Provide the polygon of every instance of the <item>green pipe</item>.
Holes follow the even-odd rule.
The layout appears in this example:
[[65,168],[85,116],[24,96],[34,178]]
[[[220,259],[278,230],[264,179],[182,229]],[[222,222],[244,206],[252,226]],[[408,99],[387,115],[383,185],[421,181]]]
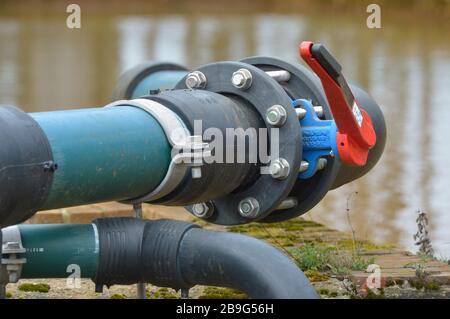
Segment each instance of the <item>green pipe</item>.
[[53,158],[58,167],[55,172],[49,195],[41,210],[80,205],[99,202],[130,199],[142,196],[150,192],[157,187],[164,178],[170,162],[170,145],[162,128],[156,120],[148,113],[138,108],[130,106],[121,106],[106,108],[91,108],[85,109],[35,113],[30,114],[39,124],[47,136],[53,153]]
[[97,268],[99,247],[96,227],[92,224],[80,225],[82,224],[73,224],[51,225],[41,224],[43,225],[19,225],[23,247],[26,247],[26,253],[20,255],[27,260],[23,267],[21,278],[65,278],[74,272],[75,269],[79,269],[81,278],[93,278]]

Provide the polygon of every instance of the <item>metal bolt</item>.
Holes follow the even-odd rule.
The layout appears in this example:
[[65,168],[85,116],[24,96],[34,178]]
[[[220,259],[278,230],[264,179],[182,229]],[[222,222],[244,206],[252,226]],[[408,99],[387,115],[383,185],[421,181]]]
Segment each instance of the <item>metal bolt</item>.
[[207,83],[207,79],[204,73],[203,73],[199,71],[195,71],[188,74],[185,81],[186,86],[191,89],[198,88],[205,88]]
[[239,204],[239,205],[238,209],[241,216],[248,218],[255,218],[258,216],[259,210],[260,208],[259,203],[255,198],[249,197],[247,198],[242,200]]
[[317,170],[321,170],[325,168],[327,164],[327,159],[325,158],[319,158],[317,164]]
[[322,118],[324,115],[324,111],[322,106],[314,106],[313,108],[316,114],[319,118]]
[[270,167],[270,173],[272,177],[280,180],[284,179],[289,175],[290,169],[289,163],[283,158],[279,158],[272,161]]
[[308,171],[309,166],[309,162],[305,161],[301,161],[300,167],[299,170],[300,173],[305,172],[307,169]]
[[268,109],[266,113],[266,120],[270,125],[279,127],[285,124],[287,117],[287,113],[284,107],[280,105],[274,105]]
[[212,203],[197,203],[192,206],[192,211],[195,216],[201,218],[206,218],[211,217],[214,211],[214,207]]
[[277,70],[275,71],[267,71],[266,74],[268,75],[278,82],[286,82],[290,80],[291,76],[291,75],[288,71],[284,70]]
[[276,209],[277,210],[284,210],[294,208],[296,205],[297,207],[298,202],[297,198],[293,197],[289,197],[285,199],[284,199]]
[[251,86],[252,82],[252,75],[250,71],[246,69],[240,69],[238,70],[232,74],[232,78],[231,79],[233,86],[239,89],[244,90],[248,89]]
[[300,107],[299,108],[295,108],[295,111],[298,118],[299,119],[301,120],[302,119],[306,116],[307,111],[304,109]]

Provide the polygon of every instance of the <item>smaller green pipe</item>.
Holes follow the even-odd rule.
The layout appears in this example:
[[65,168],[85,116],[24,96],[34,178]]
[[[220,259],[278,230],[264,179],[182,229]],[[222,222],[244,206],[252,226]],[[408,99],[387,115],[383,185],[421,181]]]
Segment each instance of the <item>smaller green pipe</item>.
[[91,224],[42,224],[40,225],[19,225],[23,246],[26,250],[25,254],[21,254],[21,258],[26,258],[26,262],[23,267],[21,278],[68,278],[77,268],[80,272],[80,278],[93,278],[96,272],[99,256],[98,233],[95,225]]

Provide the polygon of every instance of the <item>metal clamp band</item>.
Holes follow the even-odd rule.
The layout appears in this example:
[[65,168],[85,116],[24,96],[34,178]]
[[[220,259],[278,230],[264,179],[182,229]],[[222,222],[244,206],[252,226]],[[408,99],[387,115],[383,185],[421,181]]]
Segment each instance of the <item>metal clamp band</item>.
[[152,100],[144,99],[135,99],[131,100],[121,100],[113,102],[104,107],[125,106],[133,106],[142,109],[156,119],[163,129],[169,142],[173,146],[182,146],[189,138],[190,134],[183,121],[178,116],[178,115],[168,108],[161,104]]
[[2,242],[2,257],[0,265],[0,273],[1,281],[8,281],[6,282],[1,282],[1,284],[12,283],[16,283],[20,278],[22,269],[22,265],[26,263],[26,258],[18,258],[18,254],[22,254],[26,252],[26,250],[23,246],[22,243],[20,230],[18,226],[11,226],[3,229],[1,231],[3,235]]
[[140,108],[148,113],[157,120],[163,129],[169,142],[172,146],[172,159],[166,174],[162,182],[150,193],[138,198],[122,201],[123,203],[135,204],[145,202],[150,202],[161,198],[172,192],[183,180],[190,167],[192,167],[192,173],[194,178],[201,178],[201,172],[198,167],[203,164],[202,159],[212,155],[208,149],[209,145],[201,142],[201,137],[191,136],[184,122],[173,111],[156,101],[144,99],[135,99],[133,100],[124,100],[116,101],[105,106],[105,107],[124,106],[132,106]]

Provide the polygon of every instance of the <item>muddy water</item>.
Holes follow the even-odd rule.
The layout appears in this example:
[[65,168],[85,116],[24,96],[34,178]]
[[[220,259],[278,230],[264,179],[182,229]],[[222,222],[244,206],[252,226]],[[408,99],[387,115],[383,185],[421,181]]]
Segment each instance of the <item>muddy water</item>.
[[[0,103],[16,104],[28,111],[38,111],[101,105],[107,103],[118,74],[140,62],[151,59],[177,62],[192,67],[215,60],[236,59],[253,55],[270,55],[298,62],[296,46],[301,40],[308,39],[324,42],[342,64],[347,78],[367,88],[382,107],[388,124],[388,140],[384,156],[376,168],[365,177],[328,194],[325,200],[309,213],[308,217],[339,229],[348,230],[351,225],[359,236],[381,243],[398,243],[409,249],[414,249],[413,234],[416,230],[415,219],[417,210],[424,210],[430,216],[430,234],[438,255],[450,255],[450,23],[430,18],[424,22],[413,18],[391,18],[383,20],[382,30],[371,30],[365,27],[365,12],[347,14],[338,12],[299,14],[239,13],[189,15],[185,13],[141,14],[122,15],[119,10],[92,15],[88,9],[84,10],[82,30],[68,30],[65,25],[64,7],[59,14],[55,8],[50,15],[41,7],[39,14],[15,13],[0,14]],[[349,217],[346,212],[347,201],[350,209]]]

